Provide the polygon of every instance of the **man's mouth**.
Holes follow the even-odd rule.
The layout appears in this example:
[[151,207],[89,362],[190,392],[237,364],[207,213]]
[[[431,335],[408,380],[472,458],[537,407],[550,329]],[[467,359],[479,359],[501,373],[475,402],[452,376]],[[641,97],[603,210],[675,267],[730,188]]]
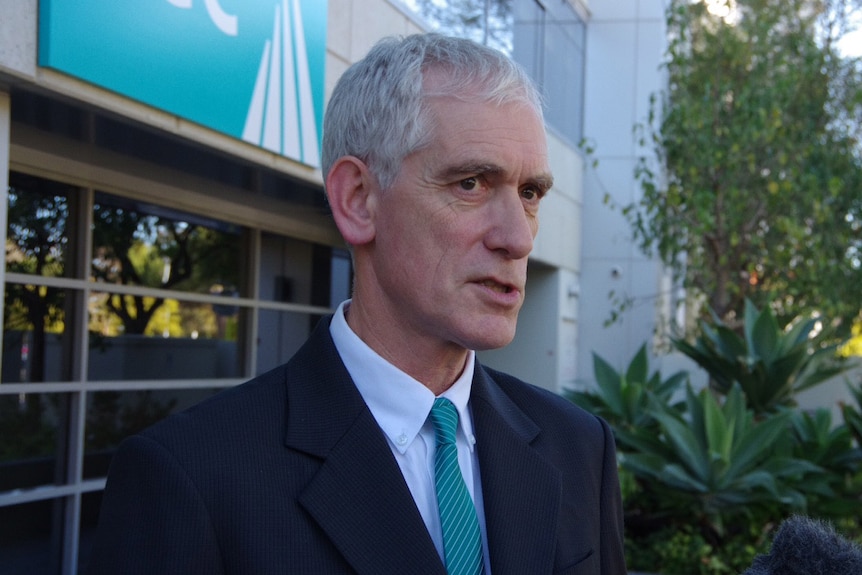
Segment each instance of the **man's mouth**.
[[511,293],[513,290],[512,286],[501,284],[492,280],[482,280],[479,284],[492,290],[498,293],[505,294]]

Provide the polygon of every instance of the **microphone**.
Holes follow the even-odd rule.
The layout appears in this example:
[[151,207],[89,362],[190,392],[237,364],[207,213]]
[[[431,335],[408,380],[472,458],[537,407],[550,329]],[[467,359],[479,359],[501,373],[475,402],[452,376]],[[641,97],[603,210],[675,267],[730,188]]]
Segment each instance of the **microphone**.
[[792,516],[781,524],[775,536],[769,554],[757,556],[750,567],[741,575],[862,575],[862,547],[836,533],[829,523],[801,516]]

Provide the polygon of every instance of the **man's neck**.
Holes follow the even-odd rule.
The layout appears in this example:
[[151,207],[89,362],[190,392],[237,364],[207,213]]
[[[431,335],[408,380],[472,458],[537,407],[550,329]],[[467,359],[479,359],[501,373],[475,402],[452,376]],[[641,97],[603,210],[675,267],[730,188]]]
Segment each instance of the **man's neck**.
[[366,316],[361,305],[352,304],[345,308],[345,316],[349,327],[361,340],[385,360],[423,384],[437,396],[446,391],[462,374],[468,357],[469,351],[455,344],[435,342],[424,340],[390,337],[374,327],[381,324]]

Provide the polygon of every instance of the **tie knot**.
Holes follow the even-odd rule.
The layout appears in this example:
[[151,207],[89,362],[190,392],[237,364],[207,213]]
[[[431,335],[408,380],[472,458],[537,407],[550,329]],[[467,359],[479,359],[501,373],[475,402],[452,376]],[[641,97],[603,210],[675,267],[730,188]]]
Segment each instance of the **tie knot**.
[[437,443],[438,445],[450,443],[455,444],[456,432],[458,421],[458,413],[453,403],[449,400],[445,398],[436,398],[430,414],[435,431]]

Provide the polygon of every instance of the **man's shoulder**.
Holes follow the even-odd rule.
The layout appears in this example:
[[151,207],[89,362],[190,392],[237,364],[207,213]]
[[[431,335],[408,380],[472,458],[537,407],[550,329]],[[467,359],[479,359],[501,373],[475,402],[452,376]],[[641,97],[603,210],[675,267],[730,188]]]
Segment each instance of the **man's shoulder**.
[[202,429],[215,434],[244,433],[256,426],[266,426],[270,428],[284,420],[288,395],[288,384],[303,381],[324,381],[328,371],[321,367],[334,363],[329,355],[334,348],[328,338],[328,322],[321,321],[311,336],[289,361],[258,375],[239,385],[222,390],[210,397],[151,426],[143,434],[155,437],[174,437],[184,433],[197,433]]
[[215,437],[238,433],[247,434],[260,422],[278,421],[284,417],[286,397],[285,375],[286,365],[282,365],[236,386],[224,389],[192,406],[171,415],[142,431],[141,435],[162,443],[174,443],[185,439],[192,440],[199,436]]

